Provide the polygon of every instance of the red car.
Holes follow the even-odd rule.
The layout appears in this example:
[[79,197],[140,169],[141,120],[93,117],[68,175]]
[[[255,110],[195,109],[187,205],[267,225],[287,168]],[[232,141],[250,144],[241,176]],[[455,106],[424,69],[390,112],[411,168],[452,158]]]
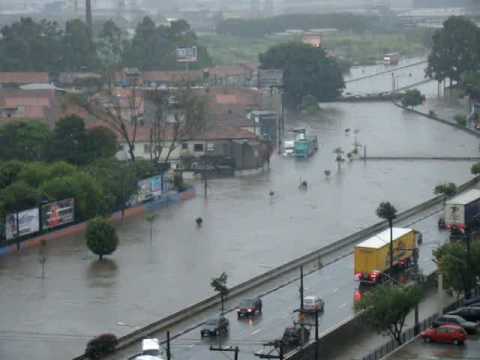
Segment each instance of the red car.
[[445,324],[447,325],[442,325],[436,328],[431,328],[426,330],[421,333],[421,337],[423,338],[425,342],[431,342],[452,343],[458,345],[463,344],[466,339],[467,335],[465,330],[461,327],[457,325],[449,324]]

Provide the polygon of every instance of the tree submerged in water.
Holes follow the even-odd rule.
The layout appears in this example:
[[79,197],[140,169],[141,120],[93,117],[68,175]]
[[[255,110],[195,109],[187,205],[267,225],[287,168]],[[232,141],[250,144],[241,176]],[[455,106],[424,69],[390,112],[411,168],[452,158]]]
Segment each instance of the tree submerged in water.
[[118,237],[115,229],[106,219],[99,217],[92,219],[88,224],[86,234],[87,247],[95,254],[98,255],[100,260],[102,260],[103,256],[112,254],[116,249],[118,245]]

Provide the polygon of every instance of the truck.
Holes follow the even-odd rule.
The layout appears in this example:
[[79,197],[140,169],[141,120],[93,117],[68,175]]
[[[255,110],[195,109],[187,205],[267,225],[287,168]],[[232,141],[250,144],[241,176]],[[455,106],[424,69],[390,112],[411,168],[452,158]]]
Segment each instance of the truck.
[[306,135],[306,131],[304,129],[297,134],[294,144],[294,152],[295,158],[299,158],[304,159],[308,158],[314,154],[318,149],[318,137],[315,135]]
[[384,59],[383,57],[384,65],[396,65],[399,63],[400,59],[400,54],[395,52],[393,53],[388,53],[384,54]]
[[387,229],[364,241],[355,246],[354,255],[354,273],[355,279],[366,284],[376,284],[382,281],[386,272],[396,269],[406,268],[415,262],[418,255],[417,238],[421,234],[414,229],[406,228],[393,227],[392,231],[393,237],[393,268],[390,263],[390,229]]
[[444,222],[446,227],[451,231],[460,230],[462,233],[465,229],[465,227],[475,228],[480,225],[480,189],[471,189],[460,194],[446,201],[444,209]]

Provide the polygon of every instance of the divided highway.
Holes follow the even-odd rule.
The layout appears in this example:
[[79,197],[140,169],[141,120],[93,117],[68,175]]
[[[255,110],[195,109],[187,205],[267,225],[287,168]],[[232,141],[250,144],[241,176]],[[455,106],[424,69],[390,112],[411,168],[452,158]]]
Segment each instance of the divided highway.
[[[284,328],[292,323],[296,317],[293,311],[299,307],[299,282],[294,282],[262,297],[263,303],[263,313],[256,318],[241,320],[237,320],[236,311],[226,314],[230,321],[229,333],[226,337],[200,339],[200,328],[190,323],[190,329],[185,330],[188,326],[183,325],[184,329],[170,329],[173,334],[184,333],[172,340],[172,353],[175,359],[187,360],[220,359],[226,354],[209,350],[209,345],[239,346],[241,359],[255,359],[254,352],[261,349],[263,343],[281,337]],[[350,254],[331,264],[311,273],[305,277],[305,295],[320,295],[325,301],[325,311],[319,320],[320,334],[353,314],[353,299],[356,283],[353,279],[353,256]],[[419,266],[425,274],[432,272],[435,266],[432,260],[432,250],[448,239],[448,233],[438,230],[437,223],[441,207],[437,205],[402,222],[398,222],[397,226],[413,227],[423,233],[423,242],[420,246],[420,253]],[[114,355],[110,359],[126,359],[140,350],[140,344],[136,344],[136,348],[128,348]],[[330,259],[321,259],[324,264],[330,263],[336,255],[332,255]],[[165,339],[165,333],[158,333],[153,336]],[[208,318],[207,314],[201,319],[196,319],[197,323]],[[258,292],[265,292],[265,287]]]

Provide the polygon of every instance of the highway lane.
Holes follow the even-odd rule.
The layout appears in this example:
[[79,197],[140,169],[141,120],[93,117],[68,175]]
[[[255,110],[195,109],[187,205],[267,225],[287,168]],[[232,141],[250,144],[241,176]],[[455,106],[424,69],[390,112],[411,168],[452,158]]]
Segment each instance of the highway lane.
[[[261,349],[263,343],[281,337],[285,327],[293,323],[296,318],[295,309],[299,307],[299,282],[297,281],[263,297],[263,313],[255,318],[238,320],[235,311],[226,314],[230,321],[230,330],[228,336],[201,340],[199,327],[189,331],[172,341],[172,351],[175,358],[184,360],[203,359],[221,359],[225,354],[208,350],[210,345],[239,346],[242,359],[253,359],[255,351]],[[353,315],[353,296],[357,284],[353,279],[353,257],[351,253],[352,248],[347,250],[350,255],[345,255],[339,260],[307,275],[304,280],[305,295],[320,295],[325,301],[325,312],[319,317],[319,325],[320,333],[324,332],[333,327],[341,321]],[[422,271],[426,274],[434,271],[435,265],[432,261],[432,250],[448,239],[448,233],[437,229],[440,206],[421,212],[413,218],[395,225],[398,226],[410,226],[422,232],[423,236],[423,242],[420,246],[420,253],[419,264]],[[140,349],[139,348],[117,354],[114,359],[124,359]],[[321,259],[326,264],[339,254],[335,254],[329,259]],[[162,339],[165,334],[155,334]],[[206,315],[203,320],[207,319]]]

